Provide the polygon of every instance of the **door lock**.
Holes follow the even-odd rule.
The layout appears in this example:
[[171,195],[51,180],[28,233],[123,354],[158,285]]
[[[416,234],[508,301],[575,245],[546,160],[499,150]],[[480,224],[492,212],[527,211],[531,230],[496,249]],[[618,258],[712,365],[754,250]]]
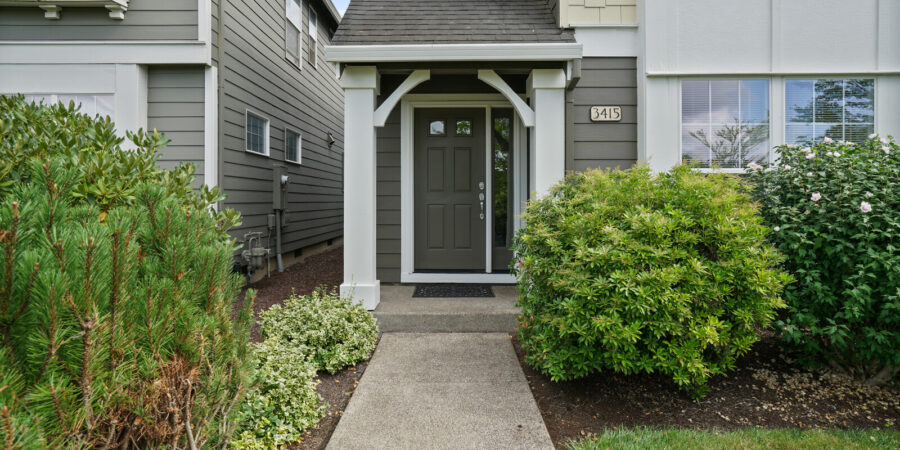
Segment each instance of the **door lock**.
[[479,185],[479,190],[484,191],[485,189],[485,182],[481,181],[483,182],[479,182],[478,187]]

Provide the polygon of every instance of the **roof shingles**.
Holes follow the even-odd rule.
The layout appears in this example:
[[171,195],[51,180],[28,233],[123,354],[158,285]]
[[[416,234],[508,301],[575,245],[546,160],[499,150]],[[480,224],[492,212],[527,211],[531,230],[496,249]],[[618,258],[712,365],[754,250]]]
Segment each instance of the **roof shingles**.
[[546,0],[352,0],[332,41],[336,45],[454,44],[491,43],[558,43],[575,42],[572,31],[559,28]]

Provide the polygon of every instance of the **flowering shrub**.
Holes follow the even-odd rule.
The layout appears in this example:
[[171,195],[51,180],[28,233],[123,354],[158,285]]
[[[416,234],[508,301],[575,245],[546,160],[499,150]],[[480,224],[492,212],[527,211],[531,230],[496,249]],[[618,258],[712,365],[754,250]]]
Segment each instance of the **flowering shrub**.
[[282,341],[287,346],[303,346],[309,349],[310,355],[318,370],[326,371],[332,374],[343,368],[368,358],[374,350],[377,336],[377,330],[374,317],[365,310],[353,304],[350,299],[342,298],[336,293],[320,288],[308,296],[293,296],[282,305],[275,305],[261,315],[260,321],[264,339]]
[[900,149],[892,140],[874,135],[861,144],[835,142],[827,138],[821,143],[807,147],[781,147],[779,165],[753,166],[750,177],[756,184],[755,196],[763,206],[762,212],[766,222],[775,232],[769,237],[787,258],[786,266],[798,281],[787,288],[785,295],[789,308],[776,325],[785,342],[801,352],[807,362],[813,364],[825,363],[851,371],[875,384],[887,381],[900,370]]
[[606,370],[628,374],[658,372],[671,377],[680,386],[701,395],[710,376],[725,374],[758,338],[757,329],[768,325],[783,304],[779,293],[790,278],[778,268],[782,257],[764,240],[768,231],[747,195],[741,193],[739,180],[734,176],[697,174],[688,167],[678,167],[670,173],[655,175],[645,168],[611,172],[593,171],[570,175],[547,196],[530,202],[523,217],[526,225],[517,235],[515,249],[520,259],[512,268],[519,280],[521,314],[519,332],[527,363],[556,380],[575,379]]

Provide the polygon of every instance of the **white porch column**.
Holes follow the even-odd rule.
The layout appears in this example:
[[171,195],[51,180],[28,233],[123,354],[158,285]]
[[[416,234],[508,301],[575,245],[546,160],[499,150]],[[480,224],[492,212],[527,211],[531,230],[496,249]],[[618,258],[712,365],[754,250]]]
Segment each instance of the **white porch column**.
[[374,66],[350,66],[345,68],[341,80],[345,98],[344,143],[344,281],[340,288],[341,295],[353,298],[355,302],[372,311],[380,303],[380,283],[376,275],[376,141],[374,117],[379,85],[377,70]]
[[531,105],[535,113],[535,124],[532,130],[530,151],[531,162],[531,189],[539,196],[545,195],[551,187],[562,179],[565,174],[565,100],[566,75],[562,69],[533,69],[527,81],[528,94],[531,99]]

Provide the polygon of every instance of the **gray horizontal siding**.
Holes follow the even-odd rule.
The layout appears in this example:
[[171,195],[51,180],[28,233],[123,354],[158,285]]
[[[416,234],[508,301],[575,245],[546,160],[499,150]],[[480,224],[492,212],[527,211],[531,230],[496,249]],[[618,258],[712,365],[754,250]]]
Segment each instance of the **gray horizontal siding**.
[[158,67],[149,67],[148,74],[148,129],[156,129],[163,133],[171,141],[169,145],[160,150],[159,166],[169,169],[175,167],[181,162],[189,162],[194,164],[197,170],[196,174],[198,183],[203,182],[204,166],[204,68],[194,66],[172,66]]
[[100,7],[62,7],[60,20],[49,20],[44,18],[43,11],[37,7],[0,7],[0,40],[198,40],[198,24],[197,0],[131,0],[124,20],[110,19],[107,9]]
[[[635,58],[583,58],[582,77],[573,92],[568,106],[570,138],[572,143],[567,150],[567,170],[583,171],[592,168],[627,168],[633,166],[637,159],[637,78]],[[598,105],[621,106],[623,118],[618,122],[590,122],[590,107]]]
[[[400,282],[401,209],[400,184],[400,108],[395,108],[387,120],[385,127],[378,129],[376,145],[377,153],[377,188],[376,192],[377,198],[376,264],[378,279],[383,282]],[[388,93],[392,91],[382,91]]]
[[[303,2],[304,62],[300,70],[285,59],[284,0],[213,0],[222,2],[222,18],[218,16],[217,2],[213,6],[213,55],[223,78],[222,113],[220,119],[221,173],[222,187],[227,196],[225,205],[241,211],[244,223],[232,232],[238,238],[249,231],[265,231],[268,214],[272,213],[272,166],[284,163],[291,177],[287,200],[287,225],[283,230],[283,251],[287,252],[341,236],[343,212],[342,175],[343,147],[343,97],[333,67],[322,59],[330,30],[335,28],[323,7],[316,3],[319,22],[318,52],[319,63],[316,69],[308,59],[308,10],[311,2]],[[269,157],[245,152],[245,113],[248,109],[270,120],[270,138]],[[302,134],[302,165],[284,162],[284,128],[292,129]],[[329,148],[326,137],[331,131],[336,143]],[[216,32],[221,19],[221,36]]]

